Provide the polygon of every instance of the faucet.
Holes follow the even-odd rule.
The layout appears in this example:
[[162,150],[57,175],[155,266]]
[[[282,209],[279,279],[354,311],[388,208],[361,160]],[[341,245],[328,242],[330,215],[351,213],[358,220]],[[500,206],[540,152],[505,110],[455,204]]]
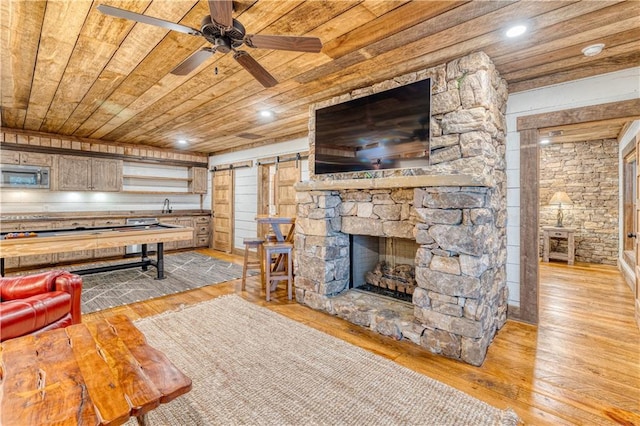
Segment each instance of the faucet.
[[170,200],[167,198],[166,198],[163,203],[162,213],[171,213],[172,211],[170,204]]

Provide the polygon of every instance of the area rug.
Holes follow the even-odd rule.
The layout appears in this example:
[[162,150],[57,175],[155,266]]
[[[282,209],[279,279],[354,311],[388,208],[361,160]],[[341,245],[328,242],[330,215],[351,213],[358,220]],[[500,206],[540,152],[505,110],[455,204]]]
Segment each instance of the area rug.
[[147,337],[149,343],[164,352],[174,364],[193,380],[192,391],[149,412],[149,424],[170,425],[516,425],[519,419],[512,410],[500,410],[455,389],[383,358],[233,295],[228,295],[176,311],[138,320],[135,324]]
[[[166,278],[162,280],[156,280],[157,270],[150,266],[146,272],[138,268],[127,269],[87,275],[83,276],[82,302],[81,307],[83,314],[176,293],[192,289],[236,279],[242,277],[242,266],[224,261],[194,252],[183,252],[164,256],[164,273]],[[82,269],[89,267],[107,265],[107,261],[89,265],[82,265]]]

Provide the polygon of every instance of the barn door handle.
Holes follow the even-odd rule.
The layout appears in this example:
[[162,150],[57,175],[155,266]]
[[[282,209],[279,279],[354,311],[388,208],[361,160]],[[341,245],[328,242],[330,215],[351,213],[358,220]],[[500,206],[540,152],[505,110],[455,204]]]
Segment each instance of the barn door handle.
[[632,232],[629,232],[627,235],[628,238],[636,238],[637,236],[637,234]]

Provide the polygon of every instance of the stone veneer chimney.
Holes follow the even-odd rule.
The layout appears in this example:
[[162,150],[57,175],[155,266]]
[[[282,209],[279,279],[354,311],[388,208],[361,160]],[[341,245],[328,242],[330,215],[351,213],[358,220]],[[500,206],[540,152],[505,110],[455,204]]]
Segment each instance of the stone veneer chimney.
[[[475,365],[482,365],[491,340],[506,321],[507,291],[505,271],[506,255],[506,235],[505,114],[507,94],[506,83],[499,76],[489,58],[481,51],[443,65],[395,78],[312,106],[310,122],[310,154],[311,180],[297,184],[297,212],[295,250],[295,289],[298,302],[331,313],[395,338],[406,338],[436,353]],[[430,154],[431,164],[425,168],[314,175],[313,168],[315,132],[313,110],[423,79],[432,77],[432,108]],[[349,233],[413,239],[420,245],[415,258],[417,287],[411,304],[349,290]]]

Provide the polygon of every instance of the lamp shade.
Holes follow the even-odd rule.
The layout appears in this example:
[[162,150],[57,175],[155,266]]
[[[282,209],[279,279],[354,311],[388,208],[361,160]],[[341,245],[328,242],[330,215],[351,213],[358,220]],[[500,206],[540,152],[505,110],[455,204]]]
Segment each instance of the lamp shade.
[[554,193],[554,194],[549,202],[550,205],[571,205],[572,201],[566,192],[560,191]]

